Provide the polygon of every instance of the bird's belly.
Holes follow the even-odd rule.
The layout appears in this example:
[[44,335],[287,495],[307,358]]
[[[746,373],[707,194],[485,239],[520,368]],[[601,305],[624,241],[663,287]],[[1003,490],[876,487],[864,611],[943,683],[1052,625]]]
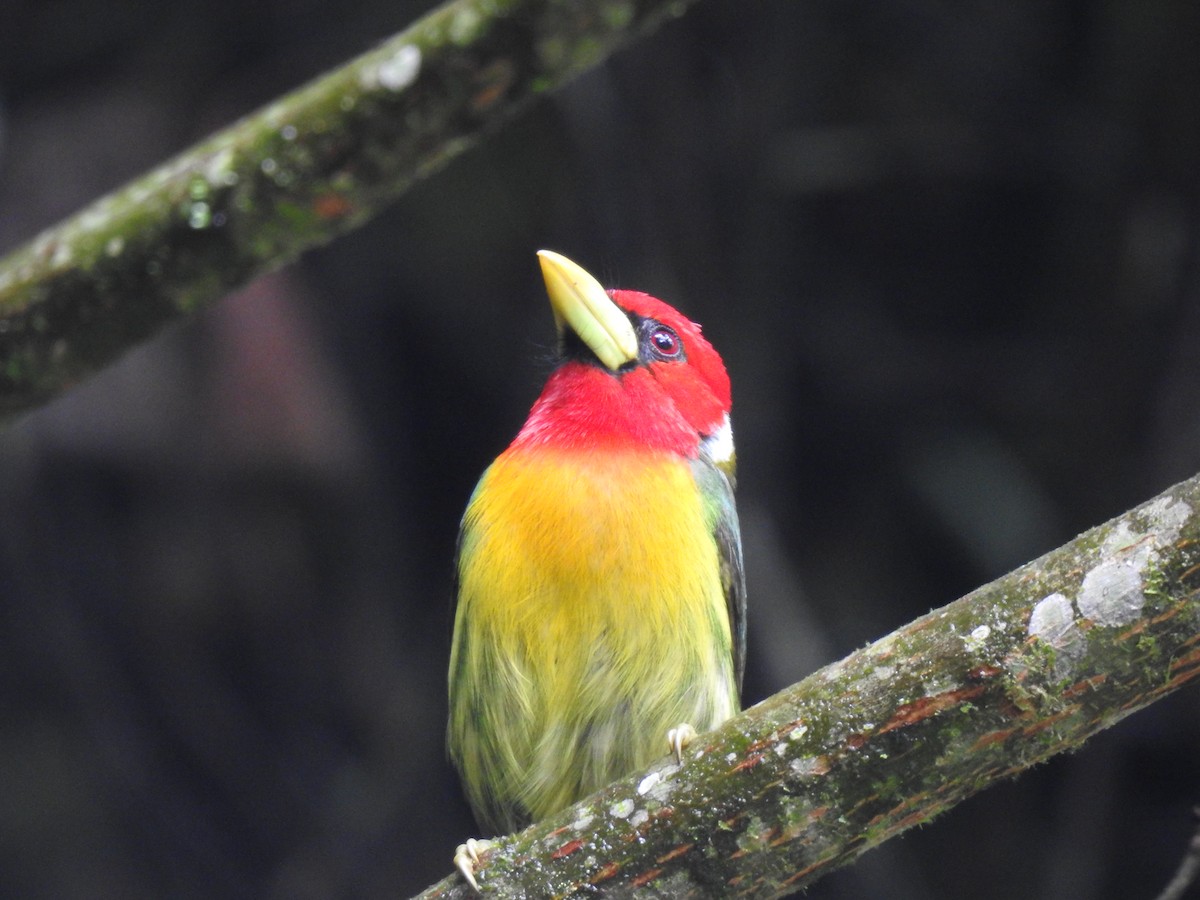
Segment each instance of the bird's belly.
[[[719,568],[719,554],[690,467],[678,458],[656,455],[648,458],[559,461],[500,457],[490,470],[465,515],[457,629],[466,629],[453,676],[451,742],[477,747],[478,766],[490,770],[491,785],[509,785],[516,802],[536,820],[665,753],[667,729],[685,722],[704,732],[737,711],[730,628]],[[480,715],[464,713],[472,705]]]

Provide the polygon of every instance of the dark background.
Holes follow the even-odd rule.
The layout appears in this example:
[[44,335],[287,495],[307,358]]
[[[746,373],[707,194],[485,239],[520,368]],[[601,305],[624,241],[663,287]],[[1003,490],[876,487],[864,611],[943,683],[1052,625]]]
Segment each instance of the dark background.
[[[751,610],[747,699],[752,702],[1200,470],[1200,207],[1200,5],[1190,2],[703,0],[686,16],[580,80],[414,190],[378,220],[140,348],[94,380],[0,435],[0,897],[398,897],[447,874],[454,845],[475,831],[443,753],[451,562],[458,517],[481,470],[515,433],[542,380],[553,331],[533,252],[544,245],[569,254],[611,285],[651,290],[700,320],[732,372]],[[0,252],[179,149],[401,28],[429,4],[379,0],[11,0],[0,3]],[[1182,854],[1200,792],[1200,697],[1192,687],[1130,718],[1077,753],[989,791],[818,884],[810,898],[1154,898]]]

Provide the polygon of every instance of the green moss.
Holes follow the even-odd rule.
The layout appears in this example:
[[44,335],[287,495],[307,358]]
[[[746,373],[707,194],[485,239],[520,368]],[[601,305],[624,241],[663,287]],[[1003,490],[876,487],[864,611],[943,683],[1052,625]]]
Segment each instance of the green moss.
[[601,19],[608,28],[615,30],[622,30],[628,27],[634,18],[635,12],[632,4],[627,2],[613,2],[604,5],[600,11]]
[[757,816],[752,816],[746,827],[736,840],[736,844],[739,850],[746,853],[759,852],[768,848],[770,838],[773,833],[773,829]]
[[468,45],[479,39],[485,34],[490,23],[490,19],[481,10],[477,10],[470,7],[463,7],[457,11],[450,21],[448,29],[448,35],[450,42],[459,47]]
[[898,795],[902,792],[903,785],[903,781],[897,772],[880,781],[872,781],[872,792],[878,795],[885,802]]

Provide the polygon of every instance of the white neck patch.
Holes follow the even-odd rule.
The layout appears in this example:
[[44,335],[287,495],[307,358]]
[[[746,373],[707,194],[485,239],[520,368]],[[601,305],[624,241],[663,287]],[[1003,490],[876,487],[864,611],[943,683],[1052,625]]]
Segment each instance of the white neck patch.
[[730,417],[726,413],[720,426],[710,435],[703,438],[702,444],[710,459],[717,464],[726,463],[732,459],[735,451]]

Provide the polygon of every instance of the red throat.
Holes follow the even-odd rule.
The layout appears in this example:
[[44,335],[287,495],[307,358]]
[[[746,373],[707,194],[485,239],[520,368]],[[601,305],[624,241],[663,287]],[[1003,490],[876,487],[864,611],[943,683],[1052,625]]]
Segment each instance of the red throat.
[[686,362],[653,361],[616,374],[600,366],[576,361],[566,362],[552,374],[515,442],[514,447],[552,446],[566,448],[642,449],[669,452],[692,458],[698,454],[700,439],[715,432],[724,422],[731,404],[729,379],[721,359],[694,323],[665,303],[644,293],[613,290],[610,294],[619,307],[644,318],[651,318],[674,329],[684,343]]
[[552,446],[568,449],[647,449],[671,452],[690,457],[698,452],[699,436],[672,405],[664,403],[665,397],[648,371],[641,368],[616,376],[594,365],[569,361],[553,373],[513,446]]

